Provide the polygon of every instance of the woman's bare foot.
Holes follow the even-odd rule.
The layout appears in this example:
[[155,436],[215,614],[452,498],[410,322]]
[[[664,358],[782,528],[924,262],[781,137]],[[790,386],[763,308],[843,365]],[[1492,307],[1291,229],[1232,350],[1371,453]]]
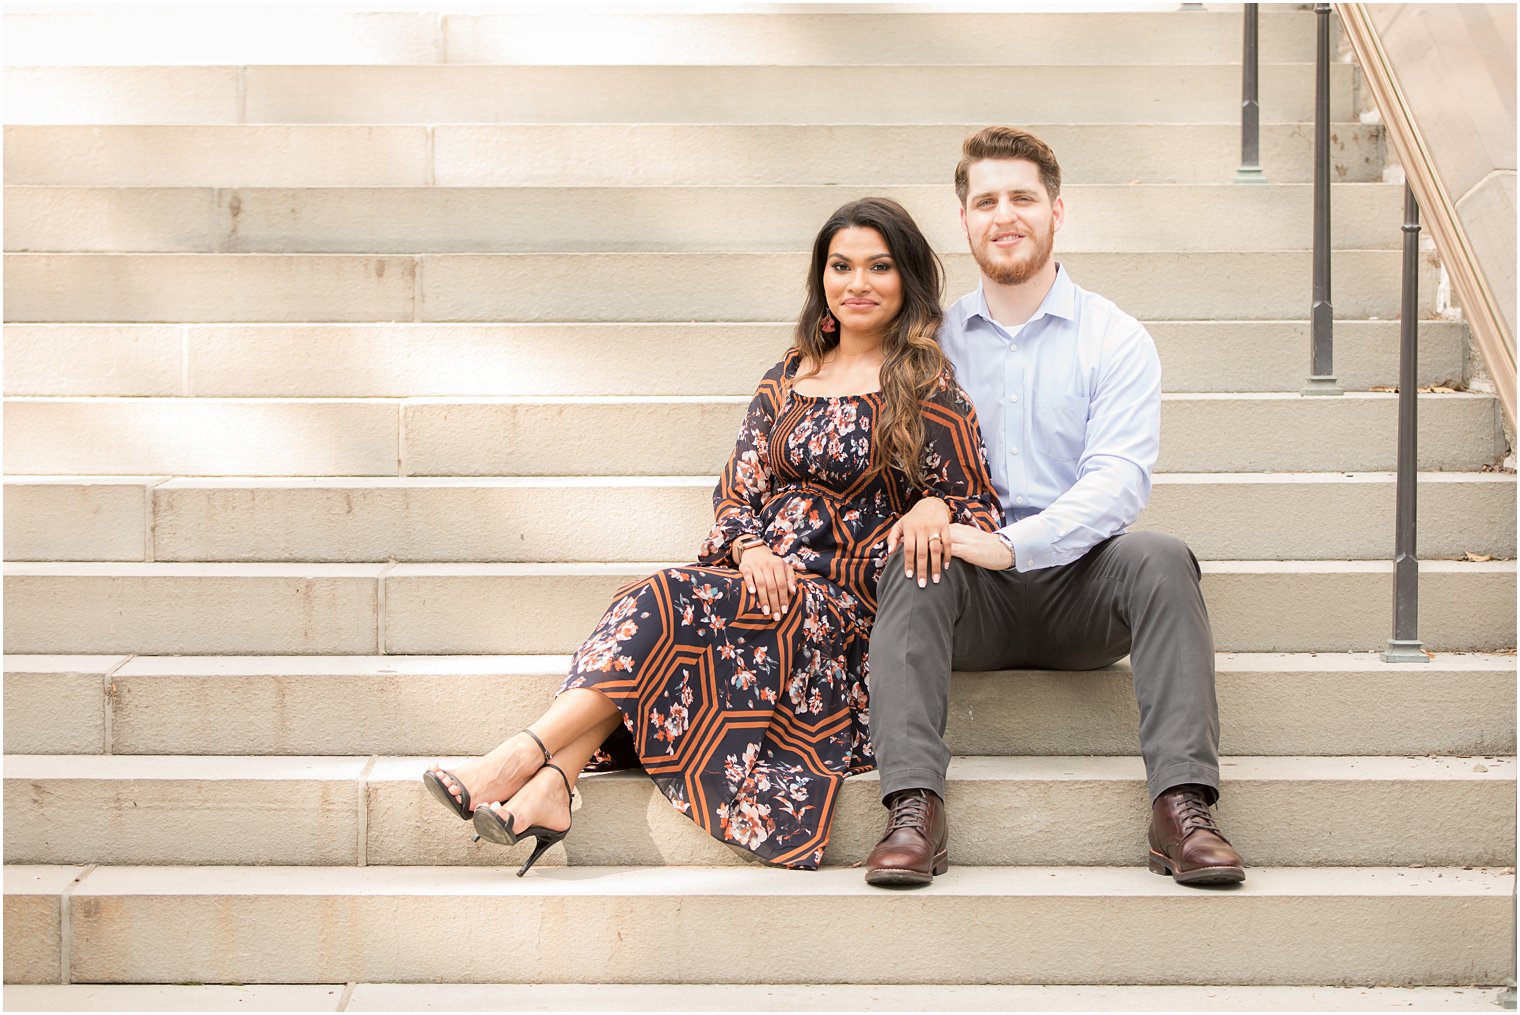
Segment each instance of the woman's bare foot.
[[463,802],[462,790],[466,791],[473,806],[478,807],[485,803],[508,799],[521,788],[545,762],[544,753],[535,740],[524,731],[510,737],[487,755],[459,763],[446,772],[436,764],[431,768],[456,801]]
[[566,783],[557,770],[544,765],[511,798],[503,802],[484,805],[495,812],[505,822],[510,821],[510,828],[515,835],[521,835],[529,827],[537,826],[550,831],[567,831],[571,826],[572,799]]

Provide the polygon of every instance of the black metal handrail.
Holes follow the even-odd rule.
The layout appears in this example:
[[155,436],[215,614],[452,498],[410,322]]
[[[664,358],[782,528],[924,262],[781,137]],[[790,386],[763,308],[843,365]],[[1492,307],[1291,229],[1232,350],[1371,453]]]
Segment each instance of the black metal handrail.
[[1260,162],[1260,113],[1259,90],[1259,3],[1246,3],[1244,7],[1244,27],[1242,77],[1241,163],[1235,177],[1235,183],[1267,183]]
[[1330,144],[1330,3],[1316,3],[1315,8],[1317,23],[1313,214],[1313,279],[1310,317],[1311,329],[1311,371],[1303,391],[1307,395],[1339,395],[1343,393],[1335,378],[1333,368],[1333,308],[1331,300]]
[[[1417,553],[1418,456],[1417,451],[1420,208],[1412,189],[1406,184],[1404,206],[1398,397],[1398,421],[1392,635],[1380,657],[1387,663],[1424,663],[1430,660],[1418,635],[1418,593],[1419,563]],[[1315,4],[1317,34],[1314,167],[1313,278],[1311,306],[1311,371],[1303,395],[1344,394],[1333,375],[1333,309],[1331,301],[1330,142],[1330,3]],[[1235,182],[1254,182],[1249,169],[1259,172],[1259,105],[1256,101],[1258,46],[1257,4],[1246,4],[1243,33],[1242,163]]]
[[1417,519],[1417,439],[1418,375],[1419,207],[1411,188],[1406,185],[1404,205],[1400,348],[1394,575],[1393,635],[1381,657],[1386,662],[1429,662],[1417,634],[1419,562],[1416,553]]

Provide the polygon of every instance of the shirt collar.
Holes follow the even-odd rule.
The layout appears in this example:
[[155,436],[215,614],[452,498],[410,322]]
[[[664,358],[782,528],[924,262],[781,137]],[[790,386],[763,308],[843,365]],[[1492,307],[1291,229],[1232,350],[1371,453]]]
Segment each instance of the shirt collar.
[[[1052,316],[1074,321],[1076,317],[1076,288],[1062,264],[1057,261],[1057,273],[1054,282],[1034,314],[1029,319],[1029,323],[1043,316]],[[979,316],[990,323],[995,323],[987,306],[983,284],[979,282],[966,311],[966,320]]]

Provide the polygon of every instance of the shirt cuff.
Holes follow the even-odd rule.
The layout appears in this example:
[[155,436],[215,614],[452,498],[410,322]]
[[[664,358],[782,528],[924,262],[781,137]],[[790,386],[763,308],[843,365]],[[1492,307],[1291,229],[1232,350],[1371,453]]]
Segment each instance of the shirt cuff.
[[1015,569],[1022,572],[1049,566],[1051,540],[1048,528],[1040,515],[1033,515],[1006,526],[999,531],[999,535],[1011,542],[1015,553]]

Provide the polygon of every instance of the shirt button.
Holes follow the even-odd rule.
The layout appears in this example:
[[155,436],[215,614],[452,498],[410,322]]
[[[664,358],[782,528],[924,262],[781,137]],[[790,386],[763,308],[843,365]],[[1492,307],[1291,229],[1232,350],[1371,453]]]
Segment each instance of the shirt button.
[[1011,449],[1011,453],[1014,455],[1018,455],[1020,453],[1020,449],[1016,446]]
[[1014,498],[1015,504],[1022,505],[1024,502],[1024,497],[1020,495]]
[[1010,351],[1017,351],[1018,347],[1017,343],[1012,343],[1010,346]]
[[1011,394],[1010,397],[1010,402],[1014,403],[1018,403],[1020,400],[1018,394]]

